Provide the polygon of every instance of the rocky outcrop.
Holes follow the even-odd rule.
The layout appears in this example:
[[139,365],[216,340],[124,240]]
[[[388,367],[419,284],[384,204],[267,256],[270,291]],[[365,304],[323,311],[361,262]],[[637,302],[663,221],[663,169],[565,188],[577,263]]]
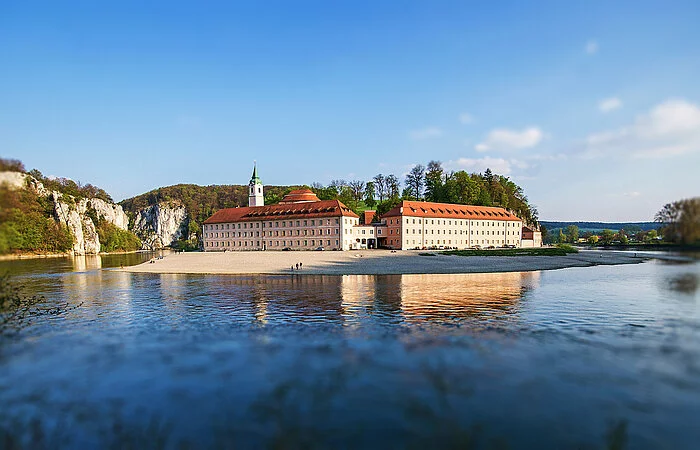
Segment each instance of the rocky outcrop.
[[3,171],[0,174],[0,186],[3,185],[8,187],[13,190],[26,188],[33,189],[38,195],[43,196],[49,195],[49,192],[40,181],[29,175],[21,172]]
[[27,186],[26,180],[28,176],[26,174],[19,172],[4,171],[0,173],[0,185],[4,185],[12,189],[19,189],[23,188]]
[[[94,253],[98,253],[100,249],[99,238],[95,230],[94,235],[88,235],[89,242],[87,246],[85,236],[83,224],[84,221],[80,214],[75,207],[75,203],[72,197],[70,199],[64,199],[61,193],[56,192],[52,192],[51,196],[54,203],[54,211],[58,221],[69,229],[73,237],[73,254],[82,255],[86,254],[86,247],[89,247]],[[87,218],[92,226],[92,231],[94,231],[94,225],[91,219]],[[69,203],[71,200],[73,204]]]
[[72,195],[65,195],[59,192],[47,190],[42,182],[28,174],[18,172],[2,171],[0,175],[0,185],[14,189],[30,189],[34,191],[41,197],[49,197],[53,202],[55,219],[71,231],[74,240],[72,252],[79,255],[100,253],[101,246],[94,219],[108,222],[123,230],[128,230],[129,219],[121,206],[98,198],[84,198],[77,200]]
[[172,245],[178,240],[188,238],[189,218],[185,207],[181,205],[173,203],[158,203],[137,211],[132,231],[141,239],[144,249],[157,249]]
[[72,196],[66,196],[54,190],[51,194],[54,205],[55,215],[59,222],[68,227],[74,237],[73,252],[78,255],[100,253],[101,246],[93,217],[99,220],[104,220],[124,230],[128,229],[128,217],[124,212],[121,206],[95,198],[75,200]]
[[91,208],[95,211],[99,219],[109,222],[122,230],[128,230],[129,219],[127,215],[123,210],[122,206],[112,203],[107,202],[101,199],[93,198],[91,199],[82,199],[78,205],[79,210]]

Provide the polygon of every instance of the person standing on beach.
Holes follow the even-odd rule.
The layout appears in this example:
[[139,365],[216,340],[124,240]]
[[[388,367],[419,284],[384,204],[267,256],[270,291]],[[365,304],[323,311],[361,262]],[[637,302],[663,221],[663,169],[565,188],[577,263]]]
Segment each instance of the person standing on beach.
[[299,269],[301,270],[303,266],[303,264],[301,261],[299,264]]

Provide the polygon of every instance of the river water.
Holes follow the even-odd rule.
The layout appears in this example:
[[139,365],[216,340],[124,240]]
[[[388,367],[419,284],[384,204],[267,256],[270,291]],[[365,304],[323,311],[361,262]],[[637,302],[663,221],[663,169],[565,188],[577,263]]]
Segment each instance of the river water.
[[75,307],[63,315],[39,318],[18,335],[0,339],[0,446],[51,448],[351,447],[566,448],[699,448],[700,434],[700,264],[653,261],[635,265],[576,268],[539,272],[449,275],[331,276],[207,276],[128,274],[111,268],[141,262],[149,254],[0,262],[0,268],[28,293]]

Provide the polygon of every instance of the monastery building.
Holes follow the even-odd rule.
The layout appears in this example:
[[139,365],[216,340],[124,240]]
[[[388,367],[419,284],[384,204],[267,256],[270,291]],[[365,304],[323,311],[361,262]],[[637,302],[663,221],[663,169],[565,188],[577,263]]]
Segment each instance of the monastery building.
[[443,248],[504,247],[526,247],[541,246],[540,232],[523,226],[522,220],[504,208],[411,201],[403,201],[377,220],[371,212],[364,212],[364,223],[360,224],[360,217],[338,200],[321,200],[309,189],[292,190],[276,205],[264,205],[263,187],[255,166],[249,185],[249,206],[219,210],[204,222],[203,238],[205,251],[244,250],[345,250],[383,247],[397,250]]

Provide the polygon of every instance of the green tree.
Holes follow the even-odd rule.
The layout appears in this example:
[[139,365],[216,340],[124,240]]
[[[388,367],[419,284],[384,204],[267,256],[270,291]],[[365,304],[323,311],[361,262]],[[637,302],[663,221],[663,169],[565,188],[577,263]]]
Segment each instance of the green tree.
[[425,183],[425,197],[427,201],[438,202],[445,202],[446,200],[443,194],[443,190],[445,178],[444,169],[443,169],[440,161],[431,160],[428,164],[427,168],[424,173]]
[[562,229],[560,227],[557,242],[560,243],[565,243],[566,241],[566,237]]
[[365,182],[360,180],[353,180],[348,183],[348,188],[349,186],[351,192],[353,203],[353,209],[358,207],[357,206],[364,196],[365,186]]
[[399,199],[400,195],[400,182],[398,178],[394,175],[390,174],[385,179],[387,190],[387,199],[395,200]]
[[644,242],[653,242],[657,240],[658,234],[656,230],[650,230],[645,234],[644,238]]
[[568,242],[574,244],[578,242],[579,236],[579,230],[578,226],[574,225],[568,225],[567,227],[567,231],[566,233]]
[[12,159],[8,159],[0,158],[0,172],[5,171],[20,172],[24,173],[26,170],[24,164],[20,160]]
[[374,188],[375,186],[375,191],[380,203],[384,201],[388,197],[386,180],[383,174],[380,173],[373,178]]
[[369,207],[373,207],[376,205],[375,194],[375,185],[373,181],[367,181],[365,188],[365,194],[364,203]]
[[587,240],[590,245],[596,245],[598,242],[599,241],[599,237],[596,235],[590,235]]
[[664,225],[662,232],[665,240],[682,244],[693,244],[700,243],[700,196],[695,198],[680,200],[666,205],[655,215],[655,221]]
[[414,166],[406,176],[404,194],[403,196],[408,199],[415,200],[421,200],[423,196],[425,169],[423,165],[419,164]]
[[600,239],[603,245],[607,246],[611,245],[614,239],[615,234],[612,230],[606,229],[605,229],[601,232]]

